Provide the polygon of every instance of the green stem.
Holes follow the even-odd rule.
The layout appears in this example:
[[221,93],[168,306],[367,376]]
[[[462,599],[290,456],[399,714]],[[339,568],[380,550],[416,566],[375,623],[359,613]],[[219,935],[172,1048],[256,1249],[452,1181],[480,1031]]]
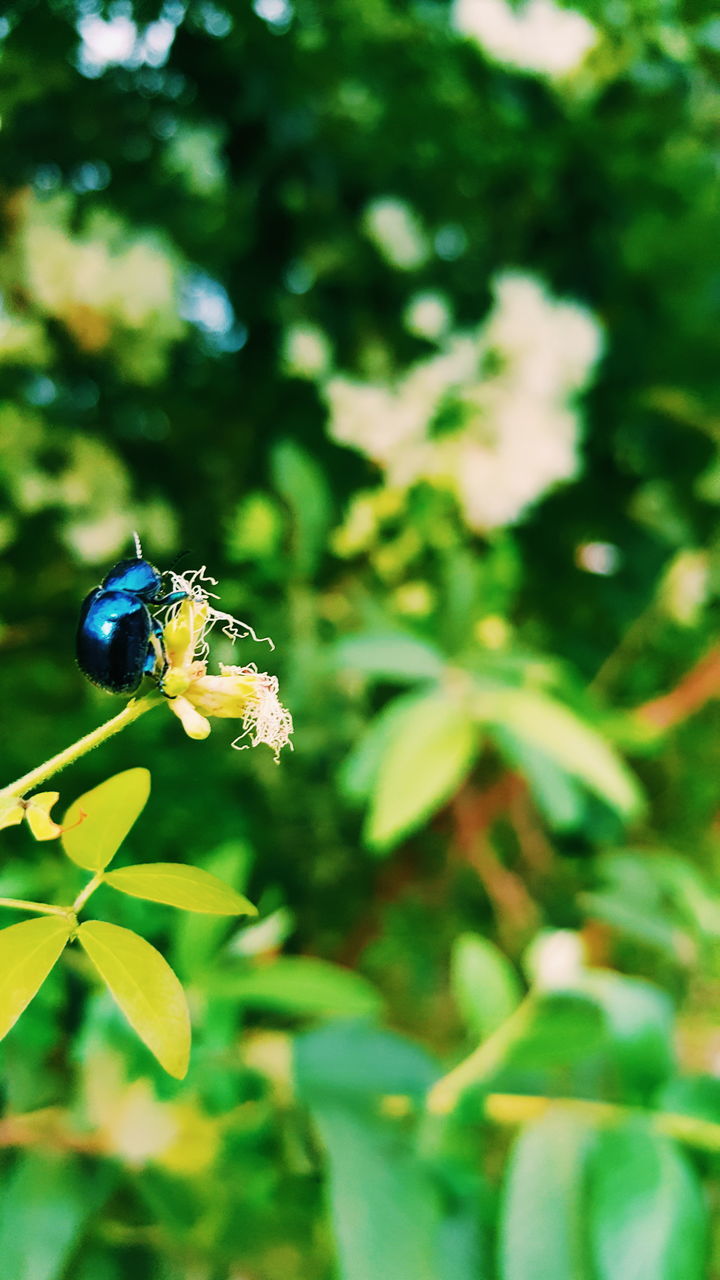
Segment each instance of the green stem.
[[69,916],[72,912],[72,908],[56,906],[49,904],[10,898],[0,897],[0,907],[4,907],[12,909],[50,915]]
[[474,1051],[456,1067],[435,1083],[428,1094],[427,1109],[431,1115],[447,1115],[452,1112],[462,1096],[469,1088],[482,1085],[500,1066],[507,1051],[524,1031],[532,1008],[532,997],[527,995],[509,1018]]
[[35,788],[41,783],[108,739],[131,723],[153,707],[161,705],[165,700],[159,694],[151,694],[139,699],[133,699],[115,716],[42,764],[19,778],[0,791],[0,797],[21,796]]
[[71,909],[76,915],[81,910],[91,896],[104,880],[104,871],[99,871],[95,875],[84,887],[78,895],[73,904]]

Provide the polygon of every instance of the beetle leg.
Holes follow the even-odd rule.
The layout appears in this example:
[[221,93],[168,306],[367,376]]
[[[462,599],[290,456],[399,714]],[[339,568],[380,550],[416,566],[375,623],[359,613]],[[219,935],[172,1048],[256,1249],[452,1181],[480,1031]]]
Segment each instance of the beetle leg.
[[149,638],[149,646],[143,670],[145,674],[153,676],[161,680],[167,670],[168,662],[162,638],[162,626],[153,619],[153,629]]
[[151,606],[153,609],[170,605],[179,601],[190,598],[190,592],[179,590],[170,593],[163,597],[157,600],[153,600]]

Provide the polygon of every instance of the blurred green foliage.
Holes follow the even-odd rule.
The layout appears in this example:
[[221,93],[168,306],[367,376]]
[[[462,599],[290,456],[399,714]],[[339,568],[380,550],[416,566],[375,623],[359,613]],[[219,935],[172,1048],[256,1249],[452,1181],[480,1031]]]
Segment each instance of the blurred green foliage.
[[[64,804],[131,766],[152,771],[152,796],[116,865],[181,862],[207,870],[259,905],[259,919],[233,924],[99,888],[96,914],[150,939],[180,974],[193,1016],[193,1051],[185,1082],[166,1078],[71,946],[0,1048],[1,1255],[10,1280],[545,1280],[699,1280],[720,1275],[718,1152],[719,830],[720,384],[718,380],[720,25],[708,0],[579,0],[573,12],[547,0],[257,0],[247,7],[200,0],[13,0],[0,14],[0,300],[0,689],[5,783],[107,719],[121,704],[83,682],[72,657],[79,602],[139,534],[160,568],[209,566],[224,607],[277,646],[215,644],[212,660],[269,665],[295,718],[294,754],[234,753],[223,724],[204,743],[188,740],[172,716],[149,715],[59,778]],[[35,846],[25,824],[3,831],[2,896],[69,902],[83,882],[51,842]]]

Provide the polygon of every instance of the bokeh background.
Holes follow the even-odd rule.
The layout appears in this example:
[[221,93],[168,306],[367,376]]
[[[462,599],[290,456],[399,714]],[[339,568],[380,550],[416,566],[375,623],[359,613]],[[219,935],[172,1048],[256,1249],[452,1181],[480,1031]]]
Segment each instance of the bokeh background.
[[[153,797],[117,861],[187,860],[222,875],[260,904],[259,922],[240,927],[97,893],[98,912],[154,940],[188,988],[195,1024],[191,1071],[183,1084],[165,1078],[74,955],[65,960],[0,1048],[0,1255],[7,1280],[557,1280],[693,1280],[720,1275],[717,1217],[720,1138],[720,716],[720,356],[720,18],[708,0],[453,0],[259,0],[249,3],[15,0],[0,15],[0,465],[2,777],[8,782],[110,716],[121,703],[84,682],[73,660],[78,605],[139,532],[147,555],[164,570],[209,566],[225,608],[274,638],[276,649],[215,645],[214,659],[256,663],[277,674],[295,721],[294,753],[233,752],[234,726],[219,721],[207,742],[190,742],[175,719],[157,711],[60,776],[64,804],[118,769],[151,768]],[[2,895],[62,900],[73,875],[58,848],[18,828],[3,832]]]

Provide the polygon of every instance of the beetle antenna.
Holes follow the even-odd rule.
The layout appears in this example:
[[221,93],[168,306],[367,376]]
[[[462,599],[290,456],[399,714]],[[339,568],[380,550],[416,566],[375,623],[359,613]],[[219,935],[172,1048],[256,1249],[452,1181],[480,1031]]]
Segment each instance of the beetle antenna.
[[139,535],[137,531],[133,531],[133,536],[136,552],[137,558],[142,560],[142,549]]

